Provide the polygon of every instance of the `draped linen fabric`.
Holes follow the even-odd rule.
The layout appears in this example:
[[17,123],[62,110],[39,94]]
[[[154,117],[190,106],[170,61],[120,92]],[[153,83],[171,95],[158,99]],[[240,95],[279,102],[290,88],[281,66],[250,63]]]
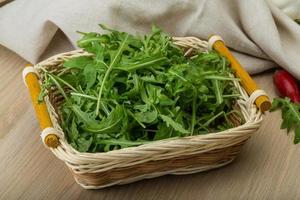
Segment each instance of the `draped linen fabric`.
[[[243,0],[155,0],[148,1],[144,0],[91,0],[87,1],[77,0],[16,0],[0,7],[0,44],[12,50],[32,63],[37,63],[59,29],[68,38],[62,42],[71,43],[76,49],[76,42],[81,36],[75,31],[102,31],[97,24],[101,23],[115,29],[136,34],[143,34],[149,32],[153,23],[173,36],[195,36],[206,40],[211,34],[218,34],[223,38],[227,46],[231,48],[244,67],[251,74],[258,73],[277,66],[284,67],[300,80],[300,26],[297,24],[270,1],[256,0],[247,1]],[[50,45],[54,53],[60,52],[63,45]]]

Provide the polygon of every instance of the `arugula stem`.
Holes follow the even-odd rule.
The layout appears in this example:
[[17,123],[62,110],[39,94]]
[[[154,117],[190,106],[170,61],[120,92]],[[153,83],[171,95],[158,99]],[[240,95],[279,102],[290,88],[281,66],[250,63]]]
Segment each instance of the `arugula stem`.
[[161,57],[161,58],[156,59],[145,62],[140,63],[128,66],[129,67],[118,67],[114,68],[117,69],[127,71],[132,71],[140,68],[143,67],[150,65],[152,65],[161,61],[166,60],[166,58],[165,57]]
[[223,71],[225,71],[226,65],[226,61],[224,57],[222,57],[222,67]]
[[211,75],[207,76],[204,76],[204,79],[219,80],[229,80],[236,81],[240,81],[240,79],[238,78],[229,77],[225,76],[215,75]]
[[67,86],[75,92],[78,92],[78,90],[76,89],[70,84],[66,81],[57,76],[53,75],[52,76]]
[[128,34],[127,34],[124,40],[120,46],[117,52],[117,53],[112,61],[109,66],[104,76],[99,92],[97,101],[96,110],[96,115],[100,114],[99,113],[99,110],[101,98],[104,86],[107,79],[116,61],[120,55],[122,51],[125,44],[126,43],[129,36]]
[[99,98],[85,94],[79,93],[75,93],[73,92],[69,94],[72,94],[70,95],[82,97],[93,100],[97,100]]
[[[78,92],[78,90],[77,90],[71,85],[66,81],[55,75],[50,73],[49,71],[42,67],[40,67],[51,79],[57,86],[59,85],[63,92],[62,86],[56,81],[58,80],[69,87],[71,89],[76,92]],[[64,91],[63,93],[65,94]]]
[[207,128],[200,124],[199,125],[200,127],[196,129],[195,133],[196,132],[198,135],[201,129],[205,129],[201,131],[206,133],[210,132],[209,131]]
[[214,70],[212,71],[205,71],[200,74],[202,75],[207,75],[216,74],[219,72]]
[[220,116],[224,114],[224,111],[219,112],[217,115],[216,115],[208,120],[207,122],[203,124],[203,126],[207,126],[216,119]]
[[130,116],[134,117],[132,118],[136,120],[135,121],[139,122],[137,123],[139,124],[144,128],[146,128],[146,126],[135,117],[133,113],[129,110],[127,110],[127,112]]
[[92,37],[94,38],[91,38],[83,40],[78,41],[78,46],[82,46],[86,44],[87,43],[98,41],[101,41],[103,39],[96,37]]
[[217,100],[217,104],[218,104],[220,105],[223,101],[222,93],[221,90],[220,85],[218,80],[212,80],[213,82],[214,89],[216,98]]
[[[222,98],[226,98],[239,97],[242,95],[240,94],[224,94],[223,93]],[[216,98],[216,96],[212,95],[207,95],[207,98]]]
[[108,117],[110,113],[108,109],[103,102],[99,102],[101,103],[101,108],[102,106],[103,110]]
[[198,91],[194,88],[193,100],[192,105],[192,112],[191,127],[191,133],[189,134],[193,135],[194,133],[194,129],[196,118],[196,108],[197,110],[196,105],[197,95],[198,97],[197,92]]
[[69,100],[67,96],[62,87],[52,75],[48,73],[49,78],[52,80],[57,87],[60,92],[64,97],[67,101]]
[[62,75],[71,69],[72,68],[65,68],[61,70],[57,75],[57,76],[61,76]]
[[186,82],[187,82],[187,80],[175,72],[171,70],[169,70],[169,74],[170,73],[176,76],[182,80]]
[[133,146],[145,144],[149,143],[151,141],[132,141],[121,139],[111,139],[105,140],[106,139],[102,140],[99,142],[98,143],[102,144],[102,143],[104,144],[119,145]]
[[101,60],[97,60],[97,62],[99,62],[103,64],[104,64],[104,65],[108,70],[109,67],[105,62]]
[[[89,95],[80,93],[71,92],[70,94],[74,96],[84,97],[85,98],[93,100],[97,100],[98,98],[94,96]],[[114,102],[115,100],[104,98],[101,99],[104,101],[110,101],[116,103]]]

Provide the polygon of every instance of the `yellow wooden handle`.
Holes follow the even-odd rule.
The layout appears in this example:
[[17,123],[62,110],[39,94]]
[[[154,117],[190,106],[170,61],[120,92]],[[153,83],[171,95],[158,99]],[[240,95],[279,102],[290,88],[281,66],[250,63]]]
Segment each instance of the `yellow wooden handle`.
[[[259,90],[258,86],[255,82],[232,54],[226,46],[222,40],[217,40],[212,44],[212,48],[214,49],[229,60],[231,64],[231,67],[234,69],[236,77],[240,78],[242,86],[243,86],[249,95],[251,95],[254,91]],[[259,109],[263,112],[269,110],[271,106],[271,103],[268,97],[264,95],[261,95],[263,96],[259,96],[256,100],[255,103]]]
[[[37,117],[40,125],[40,128],[43,130],[50,127],[53,127],[45,102],[44,101],[39,103],[38,100],[39,95],[41,90],[37,75],[32,72],[30,72],[25,75],[24,79],[27,85],[32,101],[35,111]],[[53,134],[49,134],[45,137],[44,142],[48,147],[56,148],[58,146],[59,142],[58,143],[59,140],[57,136],[56,136],[54,132]],[[30,65],[25,66],[30,68]]]

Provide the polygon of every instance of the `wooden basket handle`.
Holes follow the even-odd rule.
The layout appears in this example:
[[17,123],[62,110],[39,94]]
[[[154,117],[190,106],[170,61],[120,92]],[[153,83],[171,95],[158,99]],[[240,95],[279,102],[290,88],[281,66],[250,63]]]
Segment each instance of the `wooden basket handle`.
[[47,108],[46,104],[44,101],[40,102],[38,102],[38,98],[41,91],[40,85],[39,83],[37,74],[35,70],[31,65],[28,65],[24,68],[23,73],[23,77],[25,84],[26,84],[30,94],[34,108],[37,117],[41,128],[42,132],[41,136],[45,145],[50,148],[56,148],[59,144],[59,139],[58,135],[53,127]]
[[[210,37],[208,42],[209,44],[210,49],[214,49],[229,60],[231,64],[231,66],[234,70],[237,77],[241,79],[241,83],[244,88],[251,98],[251,95],[257,93],[254,91],[261,91],[256,83],[238,61],[232,54],[229,49],[225,46],[225,44],[223,40],[220,36],[215,35]],[[267,95],[261,95],[256,97],[255,98],[255,103],[259,109],[263,112],[269,110],[271,106],[271,103]]]

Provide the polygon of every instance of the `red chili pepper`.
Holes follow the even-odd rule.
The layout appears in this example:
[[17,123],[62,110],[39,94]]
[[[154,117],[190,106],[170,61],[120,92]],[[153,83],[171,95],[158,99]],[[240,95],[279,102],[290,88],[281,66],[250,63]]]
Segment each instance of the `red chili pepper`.
[[297,84],[297,81],[291,74],[284,70],[278,70],[274,73],[273,80],[275,85],[281,97],[289,97],[293,103],[300,103],[300,93],[299,88]]

